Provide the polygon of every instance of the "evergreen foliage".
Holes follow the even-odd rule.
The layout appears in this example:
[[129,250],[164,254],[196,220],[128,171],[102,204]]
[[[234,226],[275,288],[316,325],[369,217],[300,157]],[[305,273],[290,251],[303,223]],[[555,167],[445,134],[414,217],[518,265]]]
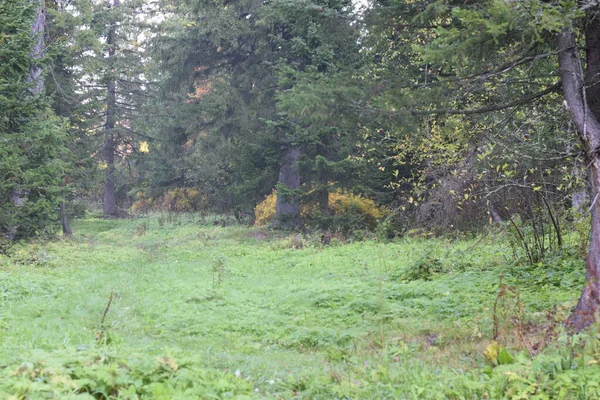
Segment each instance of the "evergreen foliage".
[[[352,147],[351,134],[356,121],[340,117],[340,112],[345,112],[344,99],[358,96],[352,85],[353,73],[360,64],[357,41],[357,28],[351,25],[351,3],[345,1],[329,3],[276,1],[267,3],[238,1],[226,6],[189,1],[180,3],[162,29],[176,30],[170,36],[157,36],[154,44],[164,84],[157,96],[159,100],[152,109],[160,116],[152,121],[154,136],[162,138],[148,155],[148,180],[159,179],[149,190],[165,190],[172,186],[200,186],[209,197],[216,210],[251,210],[257,202],[274,187],[285,149],[293,145],[303,149],[303,180],[311,191],[315,188],[309,182],[316,181],[326,190],[328,181],[344,175],[344,163],[337,167],[338,174],[323,171],[335,169],[331,163],[342,160]],[[174,100],[181,104],[176,108],[170,106]]]
[[58,204],[63,195],[62,182],[66,165],[60,159],[68,153],[65,147],[65,130],[62,122],[52,112],[44,95],[33,94],[30,89],[34,83],[28,81],[30,66],[41,61],[32,59],[31,53],[34,41],[31,28],[35,10],[30,1],[10,0],[0,4],[0,177],[0,234],[3,238],[12,239],[25,238],[47,233],[52,234],[58,221]]

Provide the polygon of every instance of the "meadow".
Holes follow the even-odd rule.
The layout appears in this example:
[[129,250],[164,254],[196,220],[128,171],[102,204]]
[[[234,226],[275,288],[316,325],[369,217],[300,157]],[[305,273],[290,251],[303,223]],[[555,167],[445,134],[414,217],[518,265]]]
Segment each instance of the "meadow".
[[155,217],[131,220],[82,219],[74,222],[74,238],[21,244],[0,259],[0,397],[15,399],[219,399],[223,398],[390,399],[529,399],[600,399],[600,354],[596,332],[569,336],[561,324],[574,306],[583,282],[584,268],[576,244],[568,245],[536,265],[528,265],[505,234],[498,232],[479,236],[434,238],[408,237],[384,240],[373,237],[360,240],[335,237],[325,246],[319,234],[294,234],[186,216]]

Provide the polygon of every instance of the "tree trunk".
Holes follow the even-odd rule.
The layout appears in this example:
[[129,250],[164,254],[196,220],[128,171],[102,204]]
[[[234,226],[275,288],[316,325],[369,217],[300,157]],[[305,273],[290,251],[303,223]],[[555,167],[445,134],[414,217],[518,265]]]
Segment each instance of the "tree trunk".
[[65,202],[63,200],[60,204],[60,218],[64,237],[65,236],[72,236],[72,232],[70,227],[69,225],[68,218],[66,212]]
[[[104,158],[107,165],[106,169],[104,191],[104,202],[103,209],[105,217],[114,218],[118,216],[118,212],[116,195],[115,172],[115,154],[117,145],[114,133],[116,114],[116,82],[112,81],[107,87],[106,114],[104,152]],[[112,23],[107,36],[108,56],[110,64],[114,59],[116,52],[116,23]],[[119,0],[113,0],[112,6],[116,7],[120,5]],[[111,8],[111,1],[107,0],[107,7]],[[114,73],[114,65],[112,71]]]
[[[31,1],[38,4],[38,8],[35,19],[32,26],[32,35],[36,40],[31,55],[34,60],[39,60],[43,57],[45,50],[45,42],[44,38],[46,18],[45,4],[45,0],[33,0]],[[33,94],[41,94],[44,88],[43,67],[37,63],[30,66],[27,82],[33,82],[33,85],[30,90]]]
[[327,160],[323,157],[317,157],[316,161],[317,177],[317,189],[316,198],[321,214],[325,215],[329,215],[329,189],[328,185],[329,181],[329,173],[328,169]]
[[[564,97],[572,119],[576,127],[585,155],[585,161],[588,166],[588,177],[590,181],[591,217],[591,230],[590,243],[586,259],[586,276],[584,286],[578,303],[575,310],[567,321],[568,326],[577,331],[581,330],[593,323],[600,301],[600,203],[598,199],[600,195],[600,158],[598,152],[600,148],[600,121],[592,110],[588,101],[584,83],[584,75],[576,44],[576,36],[572,31],[568,30],[558,34],[559,65]],[[600,51],[600,41],[596,41],[600,32],[591,32],[588,27],[586,40],[588,56],[587,61],[595,59]],[[597,66],[588,64],[588,72]]]
[[104,146],[104,150],[105,160],[107,165],[105,174],[104,197],[104,202],[103,209],[105,217],[114,218],[118,216],[118,211],[116,198],[115,171],[115,151],[116,143],[114,138],[109,129],[113,128],[106,127],[107,131]]
[[489,205],[488,203],[488,208],[490,216],[490,221],[495,224],[500,225],[503,223],[503,219],[491,203]]
[[582,190],[572,194],[571,201],[571,207],[572,211],[578,219],[586,212],[585,208],[588,198],[588,194],[586,190]]
[[590,16],[586,25],[585,31],[586,39],[586,62],[585,81],[587,100],[590,109],[598,121],[600,121],[600,13],[594,16]]
[[299,198],[297,191],[300,187],[300,173],[298,163],[301,153],[300,149],[296,147],[289,147],[285,152],[280,169],[276,207],[276,212],[274,220],[274,227],[283,228],[292,228],[297,227],[301,224],[300,213],[300,205]]

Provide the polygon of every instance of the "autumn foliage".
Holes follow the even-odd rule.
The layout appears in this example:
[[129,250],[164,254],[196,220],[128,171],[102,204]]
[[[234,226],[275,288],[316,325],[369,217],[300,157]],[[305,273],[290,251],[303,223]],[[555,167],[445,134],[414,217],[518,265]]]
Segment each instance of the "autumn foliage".
[[[374,230],[379,221],[383,219],[388,213],[386,209],[378,206],[373,200],[357,195],[340,190],[329,193],[328,201],[331,217],[355,217],[357,223],[370,230]],[[271,222],[275,214],[277,195],[275,190],[270,195],[266,196],[264,200],[255,207],[255,225],[265,225]],[[301,215],[304,220],[314,222],[322,219],[318,204],[314,202],[307,202],[301,206]]]

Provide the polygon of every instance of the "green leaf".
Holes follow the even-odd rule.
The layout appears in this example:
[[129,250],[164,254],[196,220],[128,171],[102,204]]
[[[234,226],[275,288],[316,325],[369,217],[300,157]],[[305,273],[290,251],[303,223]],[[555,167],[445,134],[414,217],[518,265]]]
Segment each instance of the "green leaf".
[[497,360],[499,365],[504,365],[511,364],[514,362],[514,358],[508,353],[505,347],[502,346],[499,348]]

